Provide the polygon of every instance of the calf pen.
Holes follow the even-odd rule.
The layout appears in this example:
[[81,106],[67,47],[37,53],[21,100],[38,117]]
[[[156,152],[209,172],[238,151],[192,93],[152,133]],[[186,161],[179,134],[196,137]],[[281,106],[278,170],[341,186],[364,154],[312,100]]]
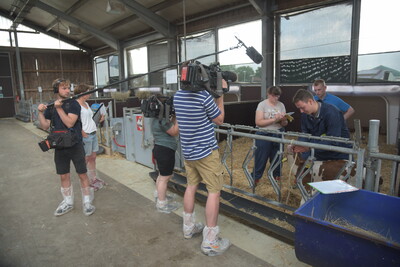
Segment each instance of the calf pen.
[[[297,141],[297,137],[311,137],[300,133],[291,132],[283,133],[282,138],[278,138],[256,135],[255,132],[259,130],[253,127],[224,124],[215,130],[218,135],[226,134],[226,140],[220,143],[221,158],[226,170],[225,183],[222,195],[222,209],[251,223],[273,232],[290,242],[294,242],[294,224],[293,213],[299,206],[300,200],[303,195],[310,196],[301,191],[301,179],[289,174],[290,165],[283,163],[283,173],[280,183],[270,177],[275,164],[269,166],[260,184],[255,188],[251,175],[254,147],[253,143],[255,139],[262,139],[279,143],[281,147],[277,158],[274,162],[284,161],[284,151],[285,145],[290,144],[308,146],[314,149],[322,149],[342,152],[350,154],[355,163],[357,187],[362,188],[364,166],[371,169],[372,179],[380,176],[379,161],[389,161],[396,167],[400,160],[400,156],[379,153],[377,149],[364,148],[351,140],[340,139],[333,137],[336,141],[352,143],[353,148],[333,147]],[[171,181],[170,185],[182,192],[184,191],[185,180],[184,173],[180,172]],[[386,194],[396,194],[398,186],[397,173],[393,170],[390,176],[390,187]],[[205,199],[205,191],[198,196],[200,200]],[[295,182],[299,188],[293,188]],[[238,156],[236,149],[241,151]],[[373,186],[375,190],[375,182]],[[153,173],[152,178],[155,178]]]
[[[365,188],[371,191],[380,192],[390,195],[397,196],[399,187],[399,180],[397,177],[397,168],[400,157],[393,154],[389,154],[379,153],[378,142],[378,137],[379,121],[372,120],[370,123],[370,132],[368,136],[368,146],[346,139],[334,137],[313,137],[304,134],[292,132],[282,133],[282,138],[277,138],[253,134],[259,129],[246,126],[234,126],[225,124],[216,130],[217,133],[226,135],[226,140],[220,144],[220,152],[223,164],[227,170],[226,181],[226,188],[239,193],[247,195],[252,198],[260,199],[262,197],[275,200],[280,203],[286,204],[296,208],[299,206],[301,196],[308,200],[311,196],[305,189],[301,182],[305,171],[296,177],[291,172],[291,166],[283,162],[281,182],[276,182],[272,175],[273,170],[280,161],[285,161],[284,150],[285,145],[288,144],[307,146],[312,149],[321,149],[340,152],[349,154],[350,158],[347,165],[337,171],[336,177],[340,177],[343,172],[347,169],[349,174],[352,167],[356,171],[355,178],[355,186],[359,188]],[[266,171],[266,175],[267,179],[262,179],[261,185],[254,186],[251,172],[255,148],[254,143],[255,139],[267,140],[280,143],[280,150],[277,156]],[[328,140],[332,140],[343,143],[348,143],[352,144],[352,148],[348,148],[329,146],[297,141],[293,139],[300,137]],[[308,160],[312,165],[314,160],[311,156]],[[381,177],[383,166],[385,170],[383,179]],[[380,186],[379,180],[383,180],[383,184]],[[391,146],[390,152],[395,152]],[[295,183],[298,189],[293,189]]]

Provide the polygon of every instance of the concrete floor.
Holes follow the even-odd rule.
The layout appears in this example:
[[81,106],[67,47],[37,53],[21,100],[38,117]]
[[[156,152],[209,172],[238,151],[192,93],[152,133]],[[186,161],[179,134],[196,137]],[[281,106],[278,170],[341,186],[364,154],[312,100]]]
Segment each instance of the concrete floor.
[[[154,183],[147,174],[153,169],[123,159],[100,156],[97,161],[100,177],[109,184],[95,194],[96,213],[88,217],[83,215],[78,178],[72,166],[72,175],[75,194],[75,206],[73,211],[61,217],[55,217],[53,213],[61,199],[59,178],[55,173],[53,158],[53,151],[43,153],[37,144],[46,133],[38,129],[31,123],[26,123],[13,119],[0,119],[0,250],[0,266],[203,266],[212,264],[216,266],[307,266],[296,259],[293,247],[231,219],[221,215],[219,220],[222,236],[230,239],[233,244],[225,254],[217,257],[206,257],[200,251],[201,236],[188,240],[184,239],[182,233],[182,208],[171,214],[161,214],[155,210],[153,197]],[[200,205],[196,205],[197,218],[204,223],[204,208]],[[182,202],[181,196],[177,196],[177,201]]]

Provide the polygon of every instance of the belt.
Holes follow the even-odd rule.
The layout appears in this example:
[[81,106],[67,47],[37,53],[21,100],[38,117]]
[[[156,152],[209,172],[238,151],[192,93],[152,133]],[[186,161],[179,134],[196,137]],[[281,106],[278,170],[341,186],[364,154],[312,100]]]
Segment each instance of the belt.
[[87,134],[89,135],[95,135],[96,133],[96,131],[89,133]]

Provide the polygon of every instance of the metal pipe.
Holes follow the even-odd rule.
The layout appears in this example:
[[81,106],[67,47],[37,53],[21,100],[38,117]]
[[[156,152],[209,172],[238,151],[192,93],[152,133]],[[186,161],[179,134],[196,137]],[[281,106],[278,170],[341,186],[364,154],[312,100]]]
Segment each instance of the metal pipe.
[[373,158],[386,160],[390,160],[400,162],[400,156],[391,154],[375,153],[370,153],[370,156]]
[[[258,139],[263,140],[275,142],[287,144],[291,144],[296,145],[308,147],[317,149],[326,150],[344,153],[351,154],[357,154],[357,150],[350,148],[346,148],[334,146],[319,144],[311,143],[307,142],[284,139],[273,137],[257,135],[234,131],[230,131],[219,129],[215,129],[215,132],[224,134],[228,134],[228,132],[234,135],[242,137],[246,137],[254,139]],[[329,140],[329,138],[325,138],[325,140]],[[334,140],[337,141],[339,140]]]
[[219,129],[223,128],[232,129],[244,130],[252,132],[262,132],[281,135],[285,136],[296,137],[301,137],[316,140],[321,140],[336,141],[348,144],[352,144],[356,143],[354,141],[347,138],[340,137],[334,136],[312,136],[312,135],[308,133],[294,132],[289,131],[287,132],[281,132],[277,130],[268,130],[245,125],[233,125],[225,123],[221,125],[220,124]]
[[381,159],[377,159],[376,167],[375,178],[375,185],[374,190],[375,192],[379,192],[379,189],[381,173],[382,160]]
[[374,188],[375,178],[376,164],[375,160],[371,157],[370,153],[378,153],[379,151],[378,143],[379,131],[379,125],[380,121],[378,120],[370,120],[369,123],[369,131],[368,142],[366,160],[366,168],[365,189],[373,192]]
[[355,142],[357,147],[360,147],[361,143],[361,123],[360,119],[354,119],[355,136]]

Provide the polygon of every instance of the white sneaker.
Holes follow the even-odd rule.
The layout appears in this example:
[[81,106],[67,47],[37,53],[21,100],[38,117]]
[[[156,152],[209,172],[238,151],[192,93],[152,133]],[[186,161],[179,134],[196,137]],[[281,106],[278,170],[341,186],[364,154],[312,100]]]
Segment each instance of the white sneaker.
[[187,239],[189,239],[193,237],[193,236],[202,232],[204,228],[204,224],[200,222],[194,224],[194,227],[190,228],[185,225],[183,227],[184,238]]
[[85,202],[83,205],[83,213],[87,216],[89,216],[93,214],[95,210],[95,206],[94,206],[90,203],[89,202]]
[[157,202],[156,207],[158,212],[166,213],[168,214],[175,210],[176,210],[181,206],[176,202],[169,203],[167,200],[166,204],[162,205],[159,204],[159,202]]
[[55,216],[60,216],[65,214],[73,209],[73,205],[72,204],[68,204],[64,199],[59,205],[54,213]]
[[224,238],[218,237],[217,237],[215,241],[209,242],[205,240],[202,242],[201,246],[201,250],[205,255],[210,256],[215,256],[223,254],[230,246],[231,244],[229,240]]

